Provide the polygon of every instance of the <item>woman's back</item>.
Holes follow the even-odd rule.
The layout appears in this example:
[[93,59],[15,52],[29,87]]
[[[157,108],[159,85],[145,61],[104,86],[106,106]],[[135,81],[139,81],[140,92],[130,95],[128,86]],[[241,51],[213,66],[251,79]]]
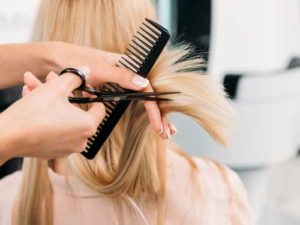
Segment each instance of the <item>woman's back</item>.
[[[199,172],[193,175],[193,169],[187,160],[170,149],[167,152],[166,176],[167,180],[166,193],[166,203],[165,224],[176,225],[182,224],[197,225],[201,224],[208,225],[254,225],[252,213],[249,207],[246,194],[241,182],[236,174],[226,167],[207,159],[194,158]],[[115,224],[116,213],[111,199],[102,195],[88,187],[77,178],[74,177],[66,179],[62,176],[55,173],[49,168],[50,181],[53,187],[54,213],[54,225],[65,225],[69,224],[76,225]],[[11,225],[11,220],[13,203],[21,177],[21,172],[17,172],[5,178],[0,183],[0,225]],[[145,201],[141,200],[136,202],[149,224],[156,225],[156,210],[155,205],[150,201]],[[130,221],[129,224],[143,224],[141,219],[137,223]],[[200,184],[197,192],[197,189],[195,183]]]

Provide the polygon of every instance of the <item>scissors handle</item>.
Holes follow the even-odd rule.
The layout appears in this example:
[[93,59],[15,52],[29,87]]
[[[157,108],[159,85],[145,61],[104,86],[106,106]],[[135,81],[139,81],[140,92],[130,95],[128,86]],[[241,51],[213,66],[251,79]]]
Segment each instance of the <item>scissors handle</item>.
[[80,70],[79,70],[75,68],[66,68],[62,70],[59,75],[61,76],[62,75],[66,73],[71,73],[77,76],[81,79],[82,83],[81,84],[76,90],[81,90],[85,89],[86,85],[86,77],[85,79],[86,74]]

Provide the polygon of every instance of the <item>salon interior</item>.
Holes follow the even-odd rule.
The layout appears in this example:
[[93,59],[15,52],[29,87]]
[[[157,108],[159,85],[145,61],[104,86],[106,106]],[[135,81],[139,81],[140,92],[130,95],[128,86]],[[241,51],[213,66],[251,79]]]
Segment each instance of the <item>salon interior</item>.
[[[256,214],[258,225],[300,225],[300,219],[300,116],[300,0],[246,0],[242,1],[232,0],[160,0],[155,2],[158,8],[160,23],[166,27],[171,33],[173,43],[185,42],[191,44],[195,49],[206,61],[203,72],[214,77],[223,85],[234,107],[239,115],[234,137],[227,149],[215,144],[206,132],[190,119],[181,115],[172,115],[172,120],[175,124],[179,132],[173,137],[179,146],[187,150],[190,155],[212,158],[225,164],[237,172],[245,185],[251,205]],[[39,0],[0,0],[0,43],[13,43],[29,41]],[[19,98],[21,91],[20,86],[0,91],[0,110],[2,111]],[[13,159],[0,168],[0,178],[20,168],[22,159]]]

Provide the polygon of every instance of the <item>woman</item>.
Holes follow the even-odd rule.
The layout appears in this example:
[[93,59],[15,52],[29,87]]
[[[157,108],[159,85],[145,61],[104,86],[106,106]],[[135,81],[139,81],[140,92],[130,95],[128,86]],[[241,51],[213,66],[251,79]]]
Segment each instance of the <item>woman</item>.
[[[25,160],[22,172],[15,173],[1,182],[0,187],[2,224],[26,225],[41,224],[49,225],[72,224],[151,224],[160,225],[165,224],[246,225],[254,224],[244,189],[236,174],[224,166],[210,160],[190,157],[181,150],[169,139],[160,139],[150,127],[143,104],[139,101],[131,104],[94,160],[89,161],[80,155],[73,155],[64,159],[49,161],[43,161],[29,158]],[[155,12],[149,0],[43,0],[35,33],[35,40],[64,41],[94,47],[118,53],[124,52],[135,32],[146,17],[155,19]],[[193,72],[202,62],[198,59],[185,60],[190,51],[183,47],[168,49],[164,51],[148,77],[155,91],[181,91],[180,95],[172,96],[174,101],[160,103],[159,106],[164,116],[172,112],[180,112],[189,116],[206,129],[213,138],[220,143],[226,145],[230,135],[230,127],[233,111],[221,88],[209,77]],[[34,89],[34,85],[26,81],[27,89]],[[55,79],[55,74],[48,79]]]

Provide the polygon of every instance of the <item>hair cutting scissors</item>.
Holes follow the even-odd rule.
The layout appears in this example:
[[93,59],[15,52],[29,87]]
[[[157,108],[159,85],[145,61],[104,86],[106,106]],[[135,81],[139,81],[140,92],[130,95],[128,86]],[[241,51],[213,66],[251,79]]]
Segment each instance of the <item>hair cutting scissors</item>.
[[157,96],[166,95],[177,94],[181,92],[176,92],[172,91],[168,92],[135,92],[130,90],[122,92],[123,91],[99,91],[89,87],[86,84],[85,74],[81,71],[77,69],[73,68],[66,68],[59,74],[61,75],[65,73],[71,73],[81,78],[82,82],[81,86],[74,90],[82,91],[86,92],[92,95],[97,96],[92,98],[88,97],[69,97],[69,101],[72,103],[79,103],[84,104],[96,102],[107,102],[128,101],[137,100],[158,101],[172,101],[172,99],[166,98],[157,97]]

